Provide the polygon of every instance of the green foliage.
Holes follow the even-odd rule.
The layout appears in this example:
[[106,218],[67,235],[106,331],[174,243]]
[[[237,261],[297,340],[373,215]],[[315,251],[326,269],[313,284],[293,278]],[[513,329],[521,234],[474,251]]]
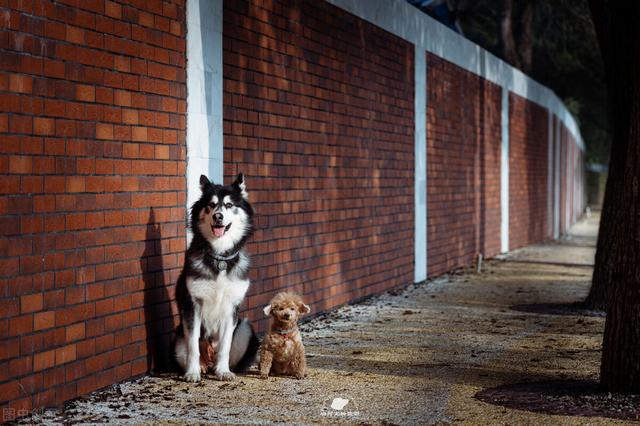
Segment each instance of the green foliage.
[[[606,105],[606,93],[603,65],[595,32],[586,0],[539,0],[534,2],[535,12],[533,24],[533,66],[530,74],[534,79],[551,88],[565,103],[578,120],[587,149],[587,162],[608,163],[610,140],[610,135]],[[478,0],[469,3],[460,17],[465,36],[500,57],[500,25],[499,21],[501,2],[493,0]],[[521,28],[519,16],[526,1],[514,1],[514,17],[513,22],[514,34],[517,44],[521,34]]]

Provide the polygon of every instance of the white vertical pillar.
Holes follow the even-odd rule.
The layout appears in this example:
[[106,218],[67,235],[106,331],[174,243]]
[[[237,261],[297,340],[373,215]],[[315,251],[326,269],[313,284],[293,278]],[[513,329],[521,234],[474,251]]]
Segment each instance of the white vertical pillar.
[[[216,183],[222,183],[223,175],[223,76],[222,39],[223,17],[223,0],[187,0],[187,182],[187,210],[200,197],[199,178],[203,173]],[[191,236],[187,235],[189,241]]]
[[555,141],[554,145],[555,151],[555,159],[554,164],[555,168],[554,191],[554,231],[553,238],[555,239],[559,238],[560,234],[560,195],[561,181],[560,176],[561,169],[560,165],[561,151],[560,122],[555,119]]
[[548,182],[547,189],[548,193],[547,208],[547,220],[548,226],[547,237],[553,237],[554,221],[554,207],[553,203],[554,199],[553,184],[553,155],[554,151],[553,138],[553,112],[548,108],[548,159],[547,157],[548,165],[548,173],[547,178]]
[[415,255],[414,282],[420,282],[426,280],[427,276],[427,196],[426,180],[427,178],[426,161],[426,51],[422,46],[416,44],[414,57],[415,69],[414,105],[415,121],[415,141],[414,145],[415,165],[415,186],[414,190],[415,214],[414,245]]
[[571,208],[572,210],[572,224],[575,223],[575,219],[577,216],[576,211],[577,213],[577,190],[576,179],[577,175],[576,171],[577,171],[576,167],[577,163],[576,158],[577,147],[575,143],[572,145],[571,168],[572,173],[572,177],[571,190],[573,195]]
[[566,141],[565,152],[564,170],[565,178],[565,219],[565,233],[567,233],[571,225],[571,179],[570,175],[572,146],[568,137]]
[[501,252],[509,252],[509,90],[503,86],[502,91],[501,114],[501,205]]

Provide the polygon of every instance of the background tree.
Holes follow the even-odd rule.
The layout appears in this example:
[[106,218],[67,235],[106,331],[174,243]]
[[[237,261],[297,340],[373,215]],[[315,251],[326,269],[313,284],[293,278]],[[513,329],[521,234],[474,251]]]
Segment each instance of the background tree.
[[610,251],[607,258],[611,278],[608,289],[608,299],[601,368],[601,385],[612,391],[640,392],[640,77],[640,3],[608,0],[590,0],[590,7],[596,29],[605,66],[610,118],[613,132],[611,151],[610,172],[604,208],[608,213],[606,233],[611,235],[606,248],[600,245],[604,239],[599,239],[598,251],[605,249]]
[[[499,10],[499,24],[500,28],[499,49],[501,56],[508,62],[528,74],[532,71],[533,50],[533,21],[535,9],[534,10],[535,3],[530,0],[522,2],[522,9],[519,15],[519,20],[515,21],[513,0],[502,0],[502,6]],[[519,34],[517,46],[514,31],[514,21],[520,24],[516,27]]]
[[[473,0],[408,0],[436,19],[443,20],[445,24],[504,60],[521,69],[536,80],[553,89],[578,120],[586,146],[587,162],[607,164],[609,159],[610,134],[607,121],[604,75],[602,62],[587,0]],[[516,59],[504,53],[504,26],[510,27]],[[447,12],[442,12],[442,8],[447,8]]]

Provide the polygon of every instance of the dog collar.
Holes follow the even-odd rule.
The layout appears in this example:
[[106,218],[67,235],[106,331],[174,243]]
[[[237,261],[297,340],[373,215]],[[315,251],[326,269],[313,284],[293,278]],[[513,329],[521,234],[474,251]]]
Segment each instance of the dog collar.
[[296,332],[296,328],[283,329],[275,328],[272,330],[279,334],[285,336],[294,332],[295,330]]
[[215,254],[211,254],[211,257],[213,257],[215,266],[218,270],[219,271],[223,271],[227,269],[228,266],[226,262],[234,259],[238,257],[240,253],[240,251],[238,251],[229,256],[220,256]]

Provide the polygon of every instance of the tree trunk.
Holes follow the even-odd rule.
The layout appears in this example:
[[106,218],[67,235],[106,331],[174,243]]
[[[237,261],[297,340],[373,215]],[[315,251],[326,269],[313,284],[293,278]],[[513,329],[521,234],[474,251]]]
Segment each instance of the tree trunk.
[[467,17],[469,12],[470,6],[470,0],[450,0],[448,3],[450,8],[453,12],[454,20],[453,18],[453,23],[457,30],[459,34],[465,36],[465,22],[468,18]]
[[521,67],[520,61],[516,49],[513,33],[513,0],[503,0],[500,18],[500,40],[503,58],[517,68]]
[[533,42],[533,36],[534,1],[527,1],[524,7],[521,18],[521,33],[519,41],[519,51],[522,67],[522,71],[526,73],[530,73],[532,68]]
[[611,250],[608,255],[611,269],[611,280],[608,287],[607,317],[605,327],[600,380],[603,387],[612,391],[629,392],[640,392],[640,25],[640,1],[590,0],[590,8],[598,36],[605,67],[609,100],[608,104],[613,130],[609,179],[613,180],[607,186],[607,191],[613,188],[617,190],[606,197],[607,218],[608,224],[605,228],[610,237],[599,238],[599,242],[612,238],[610,246],[598,248]]
[[588,309],[606,311],[607,307],[607,292],[613,277],[612,262],[611,256],[613,253],[616,242],[613,238],[613,233],[611,227],[614,223],[614,215],[615,211],[610,211],[618,204],[615,200],[617,194],[622,188],[618,185],[614,174],[615,170],[610,167],[609,175],[607,181],[603,206],[601,213],[594,268],[592,278],[592,284],[588,295],[584,302],[584,307]]

